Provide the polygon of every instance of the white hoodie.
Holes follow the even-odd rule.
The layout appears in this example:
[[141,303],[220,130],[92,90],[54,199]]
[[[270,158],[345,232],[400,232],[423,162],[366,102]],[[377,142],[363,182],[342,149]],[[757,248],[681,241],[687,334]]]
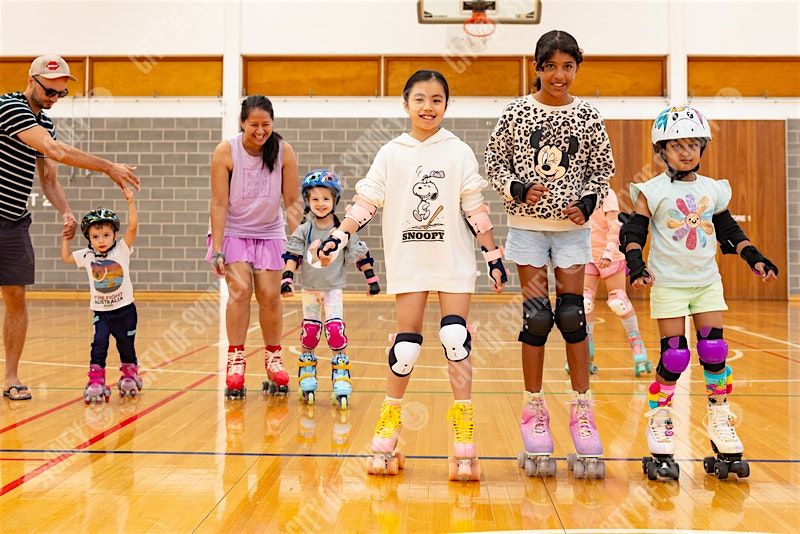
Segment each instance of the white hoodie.
[[474,293],[476,279],[475,240],[461,212],[475,209],[483,203],[482,191],[488,184],[479,173],[478,163],[472,149],[449,131],[442,129],[423,143],[404,133],[380,148],[366,177],[356,184],[356,192],[366,200],[383,209],[382,231],[387,275],[387,294],[427,291]]

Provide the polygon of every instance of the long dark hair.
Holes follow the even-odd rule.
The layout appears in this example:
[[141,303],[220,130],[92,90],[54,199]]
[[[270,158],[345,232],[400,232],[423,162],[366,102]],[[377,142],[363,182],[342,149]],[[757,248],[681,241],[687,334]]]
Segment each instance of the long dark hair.
[[436,80],[443,86],[445,94],[445,108],[449,101],[449,86],[447,80],[440,72],[432,70],[418,70],[408,79],[403,90],[403,98],[406,103],[413,87],[416,83],[432,80]]
[[[270,115],[271,120],[274,120],[274,113],[271,101],[265,95],[251,95],[244,99],[241,106],[241,111],[240,118],[241,122],[245,122],[253,109],[260,109],[266,112]],[[272,172],[275,166],[282,136],[273,130],[272,133],[265,143],[262,152],[262,160],[264,165]]]
[[[583,60],[583,52],[580,48],[575,38],[570,34],[561,30],[553,30],[541,36],[537,42],[535,52],[536,71],[543,71],[543,64],[550,59],[557,52],[561,52],[572,56],[578,66]],[[541,82],[537,74],[536,85],[537,91],[541,89]]]

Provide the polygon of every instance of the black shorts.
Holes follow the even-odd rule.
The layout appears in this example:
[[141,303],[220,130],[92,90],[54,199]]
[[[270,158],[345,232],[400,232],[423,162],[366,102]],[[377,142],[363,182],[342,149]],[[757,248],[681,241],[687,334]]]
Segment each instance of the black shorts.
[[35,257],[29,230],[31,223],[31,216],[29,215],[18,221],[0,220],[0,286],[33,285],[35,277]]

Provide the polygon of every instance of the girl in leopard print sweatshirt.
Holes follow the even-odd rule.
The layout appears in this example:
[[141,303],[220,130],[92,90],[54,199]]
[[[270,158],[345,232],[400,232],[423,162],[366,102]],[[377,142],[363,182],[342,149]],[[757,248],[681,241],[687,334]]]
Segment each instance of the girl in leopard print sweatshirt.
[[[549,429],[549,419],[542,393],[542,377],[545,345],[549,332],[555,323],[565,339],[573,393],[570,428],[581,468],[575,468],[575,475],[602,478],[604,471],[601,460],[602,447],[594,420],[589,381],[589,357],[583,295],[584,265],[591,261],[589,217],[605,198],[614,167],[610,144],[600,113],[590,104],[568,93],[583,57],[575,38],[563,31],[551,31],[540,37],[535,50],[536,92],[513,101],[507,106],[492,133],[485,154],[487,177],[505,202],[509,228],[504,257],[517,263],[524,300],[522,330],[518,338],[522,343],[522,364],[525,386],[521,432],[531,470],[526,469],[527,474],[554,475],[553,445]],[[555,271],[557,298],[554,312],[550,304],[547,268],[548,262]]]

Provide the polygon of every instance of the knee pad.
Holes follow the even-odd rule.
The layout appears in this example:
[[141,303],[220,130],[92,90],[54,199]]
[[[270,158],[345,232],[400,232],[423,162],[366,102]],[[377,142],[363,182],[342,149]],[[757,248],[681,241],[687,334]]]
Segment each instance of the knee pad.
[[583,294],[584,302],[584,308],[586,315],[590,314],[593,310],[594,304],[595,291],[588,288],[584,288]]
[[390,369],[396,376],[401,377],[408,376],[412,371],[421,351],[421,346],[423,339],[422,334],[412,333],[399,333],[394,337],[394,342],[389,352],[388,359]]
[[723,328],[704,327],[697,331],[697,350],[700,362],[704,369],[711,373],[718,373],[726,367],[726,360],[728,352],[728,344],[723,338]]
[[518,337],[518,341],[534,346],[543,346],[546,342],[548,335],[554,324],[554,319],[550,301],[548,297],[535,297],[527,300],[523,303],[523,328]]
[[320,340],[322,328],[322,324],[320,321],[309,319],[304,319],[302,325],[301,344],[304,349],[312,350],[316,348]]
[[346,348],[348,341],[345,332],[345,324],[341,318],[336,318],[325,321],[325,332],[329,347],[334,351],[339,351]]
[[607,302],[608,307],[618,316],[623,317],[630,314],[633,310],[633,306],[628,296],[624,290],[620,289],[609,291]]
[[469,356],[471,349],[471,335],[467,328],[467,324],[465,319],[457,315],[447,315],[441,319],[439,335],[447,360],[455,362],[463,360]]
[[570,293],[565,293],[557,296],[556,307],[554,315],[556,325],[561,332],[564,339],[567,343],[578,343],[584,340],[588,335],[583,305],[583,296]]
[[690,359],[690,352],[688,348],[688,342],[686,336],[677,336],[661,338],[661,355],[657,370],[658,375],[669,381],[677,381],[681,374],[688,366]]

